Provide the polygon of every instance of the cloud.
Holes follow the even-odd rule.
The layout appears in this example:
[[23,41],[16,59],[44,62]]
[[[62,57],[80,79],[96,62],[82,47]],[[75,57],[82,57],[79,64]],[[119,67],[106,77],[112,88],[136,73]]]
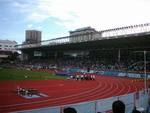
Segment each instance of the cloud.
[[31,3],[23,3],[16,0],[17,1],[13,0],[15,1],[12,0],[12,1],[8,3],[12,5],[13,8],[14,6],[15,11],[17,11],[23,13],[29,13],[31,10],[30,5],[31,7]]
[[37,30],[41,30],[42,28],[42,26],[38,26],[37,29]]
[[108,27],[105,26],[112,27],[116,27],[134,24],[149,22],[150,18],[150,16],[148,16],[148,12],[150,9],[149,4],[150,6],[150,2],[145,2],[141,0],[137,1],[138,0],[123,0],[125,1],[115,0],[112,1],[108,0],[60,0],[38,0],[38,6],[39,12],[43,12],[50,17],[53,17],[58,19],[60,21],[56,21],[57,24],[70,28],[76,28],[86,26],[92,26],[98,29],[103,29]]
[[30,25],[27,25],[28,30],[29,29],[33,27],[33,24],[28,24]]
[[42,28],[42,26],[40,25],[28,24],[27,27],[27,29],[32,29],[41,30]]
[[31,14],[27,16],[27,19],[30,21],[38,22],[42,22],[43,21],[49,17],[48,15],[42,14],[35,12],[31,13]]
[[118,0],[35,0],[37,1],[31,0],[31,2],[21,3],[17,2],[16,1],[15,6],[19,8],[27,14],[26,19],[29,21],[36,22],[38,23],[43,22],[47,19],[52,17],[56,19],[55,22],[57,24],[66,27],[70,29],[78,28],[79,27],[90,26],[94,27],[98,29],[104,29],[108,28],[117,27],[133,24],[144,23],[146,23],[150,21],[150,15],[148,15],[148,14],[150,10],[150,2],[147,0]]

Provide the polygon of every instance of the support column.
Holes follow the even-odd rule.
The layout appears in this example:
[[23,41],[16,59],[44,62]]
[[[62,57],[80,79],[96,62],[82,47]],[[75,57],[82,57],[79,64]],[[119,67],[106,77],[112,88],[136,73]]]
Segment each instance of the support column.
[[120,48],[118,51],[118,62],[120,65],[120,59],[121,57],[120,52]]

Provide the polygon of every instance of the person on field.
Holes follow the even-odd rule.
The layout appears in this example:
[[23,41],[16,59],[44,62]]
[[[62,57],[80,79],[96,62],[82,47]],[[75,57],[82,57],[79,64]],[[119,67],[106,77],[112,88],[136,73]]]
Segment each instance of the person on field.
[[118,100],[116,101],[114,101],[112,105],[112,109],[113,113],[125,113],[125,105],[122,101]]

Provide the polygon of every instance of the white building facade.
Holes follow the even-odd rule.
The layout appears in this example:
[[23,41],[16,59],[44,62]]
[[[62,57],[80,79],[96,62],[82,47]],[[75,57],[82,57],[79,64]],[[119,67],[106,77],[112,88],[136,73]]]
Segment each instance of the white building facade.
[[70,42],[82,42],[96,40],[100,38],[101,37],[101,33],[97,31],[93,28],[89,27],[85,27],[83,28],[77,29],[73,31],[70,31]]
[[17,43],[16,41],[4,40],[0,40],[0,61],[5,58],[6,58],[12,53],[17,52],[16,48],[14,47],[18,44]]

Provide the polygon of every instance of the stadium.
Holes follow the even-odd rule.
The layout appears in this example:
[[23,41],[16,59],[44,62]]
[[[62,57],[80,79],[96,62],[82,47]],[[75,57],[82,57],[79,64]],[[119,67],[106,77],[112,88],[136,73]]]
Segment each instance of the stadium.
[[[42,41],[35,43],[25,43],[17,46],[17,50],[21,50],[23,61],[6,66],[10,68],[9,73],[6,68],[4,73],[1,68],[0,72],[9,75],[1,79],[5,79],[0,84],[2,87],[0,89],[1,92],[0,97],[1,100],[0,105],[0,112],[4,112],[39,113],[63,113],[63,108],[72,107],[76,109],[78,113],[112,113],[112,103],[116,100],[122,100],[126,106],[126,113],[130,113],[135,106],[145,113],[149,105],[148,104],[149,99],[150,71],[150,24],[139,24],[141,25],[136,25],[99,31],[97,31],[93,28],[89,27],[82,28],[71,31],[69,36],[48,40]],[[7,98],[10,101],[6,101]]]

